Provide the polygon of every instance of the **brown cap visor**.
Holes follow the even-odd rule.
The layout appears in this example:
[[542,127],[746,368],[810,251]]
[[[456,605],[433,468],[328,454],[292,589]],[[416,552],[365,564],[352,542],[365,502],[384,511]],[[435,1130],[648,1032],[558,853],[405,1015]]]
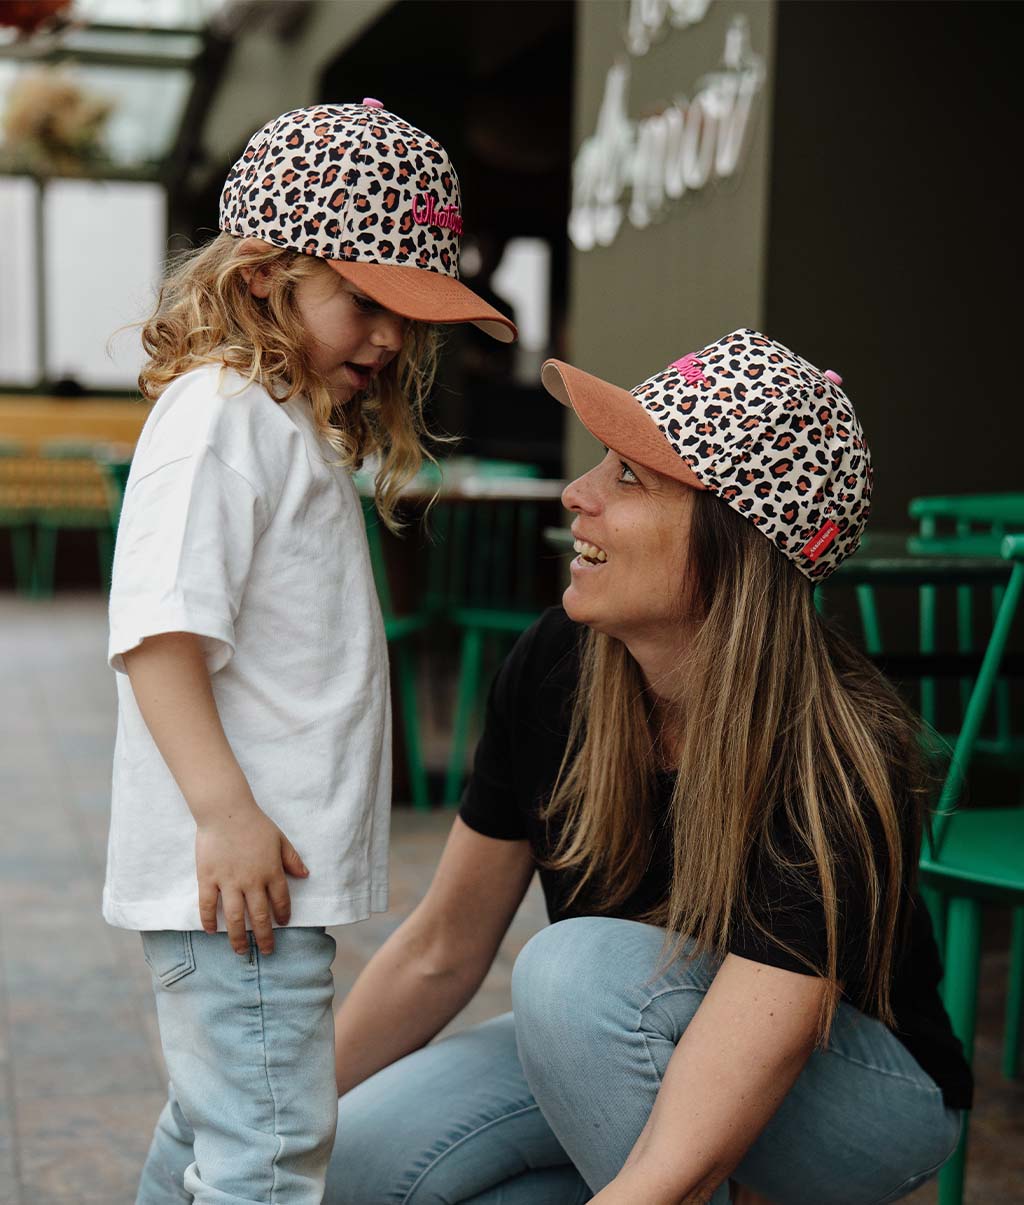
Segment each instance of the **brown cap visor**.
[[372,299],[394,313],[406,318],[422,322],[446,324],[471,322],[487,334],[504,343],[512,343],[518,336],[513,322],[480,298],[461,282],[440,273],[411,266],[347,261],[328,259],[327,263],[340,275]]
[[607,447],[642,466],[697,489],[707,488],[673,449],[653,419],[631,393],[558,360],[547,360],[542,367],[542,382],[546,390],[564,405],[571,405],[585,427]]

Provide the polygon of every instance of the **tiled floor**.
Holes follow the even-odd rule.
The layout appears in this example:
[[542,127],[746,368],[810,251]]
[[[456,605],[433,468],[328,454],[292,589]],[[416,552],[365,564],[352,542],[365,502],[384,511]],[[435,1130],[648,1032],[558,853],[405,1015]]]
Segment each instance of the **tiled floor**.
[[[164,1089],[148,976],[135,935],[106,927],[98,915],[109,796],[109,768],[114,716],[114,683],[104,664],[105,612],[96,596],[63,596],[48,604],[32,604],[0,595],[0,1205],[129,1205]],[[1003,1082],[997,1070],[1006,957],[996,948],[985,957],[978,1052],[979,1102],[973,1119],[967,1205],[1024,1205],[1024,1085]],[[335,930],[339,950],[334,973],[339,994],[346,990],[371,952],[421,896],[429,881],[451,815],[417,815],[402,807],[395,812],[391,912],[359,925]],[[537,888],[532,889],[486,982],[455,1028],[508,1009],[509,972],[517,949],[544,920]],[[936,1200],[933,1187],[906,1198],[920,1205]]]

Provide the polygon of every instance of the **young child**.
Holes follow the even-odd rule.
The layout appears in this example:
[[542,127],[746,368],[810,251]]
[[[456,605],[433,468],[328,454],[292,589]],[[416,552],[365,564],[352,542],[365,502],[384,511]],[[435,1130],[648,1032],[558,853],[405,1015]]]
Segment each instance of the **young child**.
[[124,500],[110,603],[110,662],[118,674],[119,708],[104,915],[112,925],[139,930],[152,975],[171,1090],[142,1177],[138,1202],[319,1204],[336,1125],[330,926],[357,921],[387,907],[387,847],[391,757],[387,651],[352,470],[370,453],[378,455],[377,504],[385,521],[394,525],[397,494],[423,461],[423,404],[434,374],[434,323],[470,321],[505,342],[516,337],[511,323],[458,282],[460,200],[457,178],[440,143],[368,99],[360,105],[325,105],[286,113],[255,134],[224,184],[219,236],[174,271],[142,333],[149,359],[140,377],[142,392],[156,402],[138,444]]

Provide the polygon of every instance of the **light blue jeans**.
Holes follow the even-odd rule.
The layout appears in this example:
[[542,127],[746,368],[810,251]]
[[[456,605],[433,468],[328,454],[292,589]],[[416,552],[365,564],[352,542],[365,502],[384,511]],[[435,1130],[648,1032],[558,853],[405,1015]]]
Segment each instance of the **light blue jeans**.
[[[678,964],[656,977],[662,950],[662,930],[628,921],[590,917],[556,923],[533,937],[517,960],[513,980],[514,1012],[427,1047],[386,1068],[341,1099],[337,1137],[327,1181],[326,1205],[579,1205],[615,1177],[649,1115],[669,1059],[714,977],[717,965],[705,958]],[[940,1090],[884,1025],[842,1004],[825,1051],[816,1051],[781,1106],[732,1176],[780,1205],[868,1205],[898,1200],[932,1177],[956,1147],[961,1115],[944,1107]],[[713,1198],[714,1205],[729,1201],[727,1184]]]
[[321,928],[275,929],[275,951],[263,956],[251,937],[248,957],[235,954],[225,933],[163,931],[142,933],[143,948],[152,972],[161,1040],[170,1079],[169,1099],[159,1119],[139,1187],[137,1205],[306,1205],[321,1205],[325,1173],[335,1132],[337,1104],[333,1060],[333,938]]

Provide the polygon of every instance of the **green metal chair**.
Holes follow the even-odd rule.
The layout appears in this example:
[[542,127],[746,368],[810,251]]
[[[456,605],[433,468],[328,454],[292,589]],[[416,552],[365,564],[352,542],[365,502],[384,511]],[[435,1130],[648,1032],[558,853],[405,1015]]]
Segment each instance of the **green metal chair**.
[[[996,546],[989,535],[983,543],[974,542],[971,560],[960,545],[950,556],[938,544],[917,550],[931,554],[931,561],[922,556],[862,557],[859,553],[842,567],[834,580],[836,585],[871,586],[951,587],[957,590],[1000,584],[999,607],[983,653],[964,650],[943,654],[933,645],[913,654],[886,654],[874,649],[876,661],[897,681],[937,682],[941,677],[970,683],[953,749],[926,723],[924,736],[930,751],[944,751],[947,764],[930,840],[925,843],[920,862],[921,888],[932,916],[944,967],[943,994],[952,1024],[970,1061],[973,1052],[980,949],[981,906],[991,901],[1012,909],[1015,931],[1024,905],[1024,810],[1013,805],[995,808],[972,805],[955,811],[981,739],[982,726],[1000,681],[1008,668],[1020,673],[1020,657],[1006,657],[1006,645],[1024,586],[1024,536],[1008,536]],[[966,1114],[959,1148],[939,1176],[939,1205],[961,1205],[965,1164],[968,1118]],[[1016,1050],[1020,1028],[1024,963],[1011,958],[1006,1050]],[[876,630],[880,647],[880,624]]]
[[402,717],[404,741],[414,808],[421,811],[430,810],[428,782],[423,756],[416,688],[416,671],[413,653],[414,639],[431,625],[432,617],[425,609],[403,615],[397,615],[392,604],[392,595],[381,531],[381,521],[371,498],[364,495],[362,501],[373,575],[383,617],[386,638],[394,653],[397,688]]
[[[1015,954],[1021,949],[1021,919],[1024,914],[1024,809],[1017,807],[972,807],[951,811],[962,793],[963,783],[979,742],[982,724],[996,688],[1009,634],[1024,588],[1024,536],[1006,536],[1002,554],[1013,561],[1012,575],[1002,594],[991,635],[969,697],[929,840],[925,844],[920,865],[922,882],[943,899],[944,998],[954,1028],[969,1060],[973,1055],[980,956],[982,905],[990,901],[1013,909]],[[1010,967],[1005,1050],[1018,1050],[1024,989],[1024,963],[1013,956]],[[961,1143],[939,1178],[939,1205],[960,1205],[966,1156],[967,1122],[966,1116]]]
[[[507,642],[530,625],[546,604],[538,594],[541,516],[545,501],[486,497],[500,482],[539,478],[539,467],[528,463],[485,459],[454,458],[437,466],[427,465],[411,486],[424,505],[436,492],[437,498],[424,523],[426,541],[425,564],[416,564],[425,585],[414,607],[400,615],[395,614],[380,523],[369,497],[373,481],[367,474],[356,474],[363,501],[371,560],[389,642],[395,647],[397,681],[415,807],[429,809],[428,781],[420,741],[412,650],[413,638],[424,632],[455,628],[459,642],[459,671],[452,739],[444,790],[445,801],[456,799],[463,775],[469,731],[481,691],[485,645],[489,637]],[[403,546],[418,561],[420,551],[411,540]],[[474,484],[486,484],[481,496],[474,496]]]
[[[919,521],[919,538],[911,542],[911,548],[930,549],[954,556],[982,552],[1008,534],[1024,532],[1024,492],[970,495],[917,497],[909,505],[909,516]],[[1024,735],[1012,731],[1010,690],[1008,682],[997,683],[995,695],[996,731],[993,737],[979,737],[974,755],[976,759],[1014,770],[1024,769]],[[960,586],[956,593],[957,650],[967,653],[973,649],[974,599],[970,586]],[[921,587],[919,602],[922,653],[935,649],[937,636],[937,593],[935,585]],[[930,724],[935,722],[935,687],[933,681],[923,680],[921,690],[921,713]],[[991,604],[993,620],[1000,606],[1002,587],[992,588]],[[961,695],[964,707],[970,691],[970,681],[961,682]],[[953,531],[943,530],[943,525],[952,525]]]
[[[1004,534],[1024,531],[1024,493],[987,494],[919,497],[910,501],[909,514],[919,521],[919,535],[906,541],[909,553],[955,559],[997,556]],[[1024,734],[1013,730],[1010,682],[1001,678],[994,683],[994,732],[978,734],[971,751],[974,766],[992,766],[1019,776],[1022,792],[1019,802],[1024,804]],[[1011,1080],[1020,1074],[1024,980],[1024,908],[1013,912],[1010,960],[1010,991],[1003,1059],[1003,1074]],[[957,653],[968,655],[977,648],[975,590],[969,581],[954,586]],[[919,648],[923,655],[935,652],[938,643],[940,585],[930,581],[919,587]],[[856,588],[865,643],[870,654],[882,654],[882,633],[873,584],[860,582]],[[927,675],[920,680],[920,714],[933,728],[938,722],[937,681]],[[969,676],[960,679],[961,714],[965,714],[973,683]],[[991,586],[991,611],[993,623],[1002,603],[1003,585]],[[955,744],[956,733],[943,737],[949,745]],[[934,912],[936,907],[932,893],[926,892]]]
[[[434,613],[460,633],[459,668],[450,752],[444,790],[445,805],[456,807],[465,773],[470,730],[479,705],[484,679],[484,660],[488,641],[503,649],[532,624],[552,598],[546,596],[542,563],[541,520],[546,503],[540,500],[479,497],[439,503],[435,525],[437,540],[431,554],[428,599]],[[519,462],[492,460],[475,462],[474,473],[485,482],[535,480],[541,476],[537,466]]]
[[96,460],[94,445],[73,441],[50,441],[40,448],[40,494],[35,514],[36,536],[33,581],[33,594],[37,597],[49,597],[53,592],[58,533],[63,530],[89,530],[96,534],[101,580],[109,588],[113,557],[113,536],[103,477]]
[[103,474],[106,492],[111,529],[116,537],[124,495],[131,466],[131,451],[123,446],[111,446],[96,449],[95,459]]
[[15,587],[20,594],[28,595],[32,593],[33,563],[32,533],[33,525],[33,512],[25,475],[26,453],[22,444],[3,440],[0,444],[0,526],[9,532]]

